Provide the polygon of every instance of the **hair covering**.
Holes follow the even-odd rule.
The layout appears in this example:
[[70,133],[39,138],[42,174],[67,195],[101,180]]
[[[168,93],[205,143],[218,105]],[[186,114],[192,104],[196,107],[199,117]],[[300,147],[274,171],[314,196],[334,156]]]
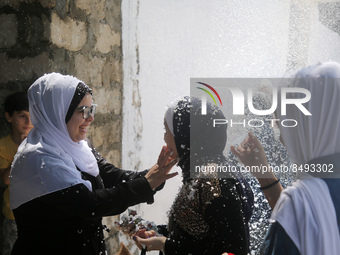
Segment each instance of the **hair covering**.
[[[330,62],[305,68],[297,73],[293,86],[304,88],[310,91],[311,95],[311,99],[303,105],[311,112],[312,116],[306,116],[295,106],[288,108],[286,116],[281,116],[280,106],[277,114],[279,119],[295,119],[299,124],[295,127],[284,127],[280,126],[281,135],[289,153],[294,160],[300,164],[304,164],[321,157],[335,154],[340,152],[340,113],[339,109],[340,95],[340,67],[339,63]],[[280,223],[297,247],[301,254],[340,254],[340,240],[335,208],[327,185],[322,179],[313,177],[307,174],[301,174],[293,184],[282,192],[272,214],[272,218]],[[296,98],[302,94],[294,93],[292,98]],[[333,169],[336,173],[340,169]]]
[[86,94],[89,93],[92,95],[92,90],[86,85],[82,83],[79,83],[76,88],[76,90],[73,97],[69,107],[65,118],[65,122],[68,123],[77,107]]
[[[287,107],[287,112],[286,116],[280,116],[281,111],[279,102],[278,107],[278,117],[284,119],[293,119],[297,120],[298,124],[295,128],[288,128],[280,127],[281,134],[287,148],[293,160],[299,164],[303,164],[308,162],[315,158],[340,153],[340,130],[339,126],[340,120],[340,114],[338,102],[340,102],[340,65],[334,61],[305,68],[298,72],[293,86],[308,89],[311,94],[311,98],[308,102],[303,104],[313,116],[306,116],[294,105]],[[295,98],[304,97],[303,93],[297,93],[291,96]]]
[[173,118],[174,114],[174,110],[176,107],[178,103],[179,99],[174,101],[169,105],[167,107],[167,111],[166,109],[165,117],[166,123],[172,135],[174,135]]
[[89,147],[85,141],[75,142],[70,138],[66,124],[65,117],[67,113],[78,84],[83,82],[74,77],[55,73],[46,74],[33,83],[28,92],[30,116],[34,127],[30,132],[27,138],[20,146],[13,162],[10,183],[10,200],[11,208],[14,209],[27,202],[37,197],[81,183],[85,185],[88,189],[92,190],[91,183],[82,179],[81,174],[77,167],[82,171],[94,176],[99,174],[98,166],[95,158]]
[[226,125],[220,125],[213,127],[212,119],[215,118],[221,119],[225,117],[222,112],[218,107],[208,103],[206,115],[201,115],[201,102],[198,98],[192,97],[184,97],[183,99],[177,100],[171,104],[166,112],[165,117],[169,129],[173,131],[176,147],[180,159],[178,164],[182,169],[184,182],[188,180],[190,176],[190,161],[195,163],[195,165],[204,165],[211,163],[221,162],[225,160],[223,153],[227,140]]

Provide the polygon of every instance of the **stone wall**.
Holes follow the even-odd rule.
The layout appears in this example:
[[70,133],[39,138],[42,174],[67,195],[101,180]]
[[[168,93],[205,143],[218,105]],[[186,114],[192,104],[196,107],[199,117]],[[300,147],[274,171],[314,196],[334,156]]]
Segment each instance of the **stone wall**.
[[[56,72],[73,75],[82,80],[93,89],[95,102],[98,106],[94,122],[89,133],[89,137],[100,153],[109,161],[117,166],[121,164],[122,101],[122,82],[123,78],[121,32],[122,23],[121,16],[121,0],[28,0],[24,1],[16,0],[5,0],[0,2],[0,112],[3,117],[3,101],[7,95],[16,91],[25,91],[38,78],[45,73]],[[113,229],[106,237],[109,254],[113,254],[118,247],[116,233]],[[9,132],[9,127],[5,122],[4,118],[0,118],[0,136],[3,136]],[[104,222],[110,229],[114,218],[105,218]]]

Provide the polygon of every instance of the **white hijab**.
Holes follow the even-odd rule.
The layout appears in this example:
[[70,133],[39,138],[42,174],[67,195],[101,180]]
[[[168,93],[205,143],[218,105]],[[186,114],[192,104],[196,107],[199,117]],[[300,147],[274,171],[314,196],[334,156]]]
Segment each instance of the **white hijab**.
[[91,183],[82,179],[81,174],[76,167],[85,172],[93,176],[97,176],[99,172],[98,166],[96,160],[89,147],[85,141],[75,142],[70,138],[65,121],[65,117],[67,113],[78,84],[83,82],[74,77],[56,73],[46,74],[33,83],[28,91],[29,107],[31,120],[34,127],[30,132],[26,140],[20,145],[12,165],[10,185],[10,205],[13,210],[24,203],[41,196],[81,183],[85,184],[88,189],[92,190]]
[[180,98],[171,102],[167,107],[165,114],[165,120],[168,127],[172,135],[174,135],[173,119],[174,113],[178,103],[182,98]]
[[[278,110],[278,119],[293,119],[297,120],[298,124],[295,128],[280,126],[281,135],[290,155],[297,164],[304,164],[314,159],[340,152],[340,64],[333,62],[329,62],[305,68],[298,72],[294,81],[294,87],[301,87],[307,89],[311,92],[311,100],[303,105],[311,112],[312,116],[305,116],[296,106],[289,109],[286,116],[280,115],[281,111],[280,106]],[[293,184],[282,192],[272,214],[272,219],[278,221],[303,255],[316,254],[340,254],[340,238],[335,209],[332,200],[329,190],[325,182],[321,179],[313,177],[307,174],[301,174]],[[334,169],[338,174],[340,169]]]

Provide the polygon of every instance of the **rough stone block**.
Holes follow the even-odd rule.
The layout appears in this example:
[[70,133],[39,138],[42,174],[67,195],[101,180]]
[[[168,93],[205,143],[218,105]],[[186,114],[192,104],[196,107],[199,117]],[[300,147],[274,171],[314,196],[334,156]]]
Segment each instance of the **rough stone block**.
[[103,114],[107,114],[118,115],[121,113],[122,105],[122,93],[120,89],[121,88],[107,87],[104,87],[96,89],[93,90],[95,100],[96,98],[100,99],[98,107],[98,112]]
[[107,53],[113,50],[114,45],[116,45],[120,46],[121,37],[120,33],[116,33],[116,32],[112,30],[108,24],[99,24],[98,28],[97,37],[97,41],[95,47],[95,51],[98,51],[102,53]]
[[19,6],[22,1],[23,0],[4,0],[0,1],[0,7],[6,6],[10,6],[15,9],[19,7]]
[[55,7],[57,3],[57,0],[39,0],[39,1],[43,7],[45,7],[51,9]]
[[[93,56],[90,54],[85,55],[81,54],[77,54],[75,57],[76,74],[74,75],[78,78],[82,80],[87,84],[93,89],[96,87],[98,87],[102,86],[102,77],[101,73],[104,65],[105,63],[105,58],[101,58],[96,56]],[[94,94],[94,98],[99,98],[95,92]]]
[[[113,149],[113,144],[117,144],[121,142],[121,132],[122,130],[121,125],[121,121],[119,120],[113,120],[104,116],[100,115],[103,117],[100,117],[97,121],[95,116],[95,119],[94,124],[92,124],[90,132],[90,136],[94,146],[97,148],[101,147],[106,149],[106,151],[114,150]],[[104,155],[104,153],[106,152],[102,151],[98,151]]]
[[0,17],[0,48],[8,48],[14,45],[16,42],[17,37],[18,33],[18,22],[16,18],[15,14],[1,14]]
[[123,1],[118,0],[115,0],[111,1],[105,1],[105,3],[106,21],[114,31],[121,33],[122,27],[122,23],[121,6],[121,2]]
[[18,59],[7,59],[5,54],[0,54],[0,70],[2,70],[0,73],[0,79],[2,83],[5,83],[18,80],[24,80],[28,81],[37,78],[45,73],[50,72],[50,64],[49,53],[45,52],[33,58],[29,58],[29,57],[17,60]]
[[105,7],[104,9],[105,3],[107,1],[99,0],[75,0],[75,3],[76,7],[80,9],[85,11],[87,15],[91,15],[91,19],[96,21],[97,22],[101,20],[105,19],[105,11],[104,13]]
[[42,22],[44,29],[43,36],[43,40],[48,41],[49,41],[50,37],[50,22],[47,16],[43,14],[42,15]]
[[104,87],[110,87],[113,82],[116,83],[121,84],[122,82],[123,76],[122,65],[121,61],[114,60],[113,58],[109,58],[107,61],[107,62],[103,68],[103,72],[102,76],[103,84]]
[[121,159],[121,152],[117,150],[112,150],[108,152],[105,156],[106,160],[111,163],[117,167],[120,167],[121,163],[120,165]]
[[52,20],[50,30],[52,43],[58,46],[58,47],[62,47],[68,50],[73,51],[77,51],[81,50],[86,43],[87,39],[87,27],[85,23],[80,21],[74,20],[68,17],[63,20],[56,14],[52,12]]

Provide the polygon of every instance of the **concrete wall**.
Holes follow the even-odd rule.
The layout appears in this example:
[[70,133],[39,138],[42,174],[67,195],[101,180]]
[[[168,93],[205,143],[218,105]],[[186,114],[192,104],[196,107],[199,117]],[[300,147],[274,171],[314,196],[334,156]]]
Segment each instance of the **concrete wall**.
[[[0,112],[3,117],[3,101],[7,95],[16,91],[24,91],[38,78],[45,73],[54,72],[73,75],[82,80],[92,88],[94,93],[94,99],[98,106],[94,122],[91,126],[89,136],[98,151],[111,162],[117,166],[121,165],[122,99],[122,80],[123,74],[122,65],[121,20],[121,0],[42,0],[30,1],[10,0],[12,1],[0,1]],[[117,234],[113,229],[107,236],[107,244],[110,255],[118,248],[117,242],[113,240]],[[5,122],[4,118],[0,118],[0,136],[6,135],[9,131],[9,127]],[[104,222],[110,229],[112,225],[113,218],[105,218]]]

